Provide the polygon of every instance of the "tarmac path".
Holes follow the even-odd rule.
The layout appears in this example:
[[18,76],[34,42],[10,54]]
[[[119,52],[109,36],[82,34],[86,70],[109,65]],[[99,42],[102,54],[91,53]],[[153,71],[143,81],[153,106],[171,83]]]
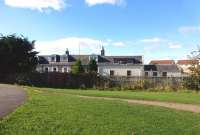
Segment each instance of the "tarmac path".
[[16,86],[12,86],[8,85],[0,84],[0,118],[2,118],[8,114],[12,112],[19,106],[25,102],[27,98],[27,95],[25,91],[21,88]]

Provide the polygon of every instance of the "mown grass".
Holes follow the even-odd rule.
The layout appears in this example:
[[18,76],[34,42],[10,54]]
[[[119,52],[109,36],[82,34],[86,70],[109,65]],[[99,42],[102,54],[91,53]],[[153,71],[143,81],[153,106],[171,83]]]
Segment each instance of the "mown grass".
[[163,108],[141,105],[130,105],[124,102],[114,101],[109,101],[93,99],[84,99],[76,96],[65,94],[51,90],[42,90],[34,88],[28,88],[29,97],[29,101],[24,105],[19,108],[13,113],[7,117],[0,121],[0,135],[132,135],[134,132],[134,135],[199,135],[200,131],[200,114],[193,113]]
[[132,99],[149,100],[162,101],[169,102],[173,102],[191,104],[200,104],[200,93],[186,91],[170,92],[159,92],[141,91],[108,91],[90,90],[78,90],[62,89],[58,89],[42,88],[44,89],[39,89],[45,91],[45,90],[50,91],[57,92],[65,94],[82,95],[88,96],[105,97],[121,98],[126,99]]

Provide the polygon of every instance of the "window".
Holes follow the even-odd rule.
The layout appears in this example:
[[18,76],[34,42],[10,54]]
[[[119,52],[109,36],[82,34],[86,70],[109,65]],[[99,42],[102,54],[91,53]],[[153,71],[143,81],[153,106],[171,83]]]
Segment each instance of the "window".
[[131,71],[129,69],[127,72],[127,76],[131,76]]
[[127,62],[129,64],[133,64],[134,62],[134,61],[129,59]]
[[55,61],[55,57],[51,57],[51,61]]
[[63,72],[67,73],[65,72],[67,72],[67,68],[63,68]]
[[167,72],[163,72],[162,75],[163,77],[167,77]]
[[157,77],[158,75],[158,73],[157,72],[153,72],[153,77]]
[[63,59],[65,62],[67,59],[67,57],[64,56]]
[[110,70],[110,76],[114,76],[114,70]]
[[56,55],[56,62],[60,62],[60,56],[58,55]]
[[53,68],[53,72],[57,72],[57,68]]
[[148,77],[149,75],[149,73],[147,72],[145,72],[145,77]]
[[48,72],[48,68],[45,68],[45,72]]

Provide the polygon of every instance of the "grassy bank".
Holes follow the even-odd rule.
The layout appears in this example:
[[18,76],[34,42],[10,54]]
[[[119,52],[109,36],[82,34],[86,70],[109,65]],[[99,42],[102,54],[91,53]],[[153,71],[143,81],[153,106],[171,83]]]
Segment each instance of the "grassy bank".
[[[10,115],[1,121],[0,122],[0,135],[119,135],[132,135],[134,132],[134,135],[161,135],[159,134],[168,135],[199,135],[200,131],[200,115],[192,113],[180,111],[173,110],[164,108],[140,105],[130,105],[126,103],[122,102],[114,101],[108,101],[92,99],[83,99],[72,95],[64,94],[62,93],[68,93],[69,91],[62,91],[57,92],[57,90],[48,90],[32,88],[28,88],[29,97],[29,101],[15,112]],[[89,91],[92,92],[97,92],[95,91]]]

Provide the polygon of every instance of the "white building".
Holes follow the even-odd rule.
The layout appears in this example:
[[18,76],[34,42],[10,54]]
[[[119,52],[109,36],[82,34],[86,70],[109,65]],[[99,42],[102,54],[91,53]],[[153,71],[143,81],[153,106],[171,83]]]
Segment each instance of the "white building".
[[147,77],[182,77],[183,75],[179,67],[175,64],[164,64],[160,65],[156,64],[158,65],[144,65],[144,76]]
[[[37,71],[42,72],[71,72],[72,66],[77,60],[81,60],[83,66],[86,72],[88,68],[88,65],[91,59],[96,60],[98,67],[98,73],[103,76],[119,76],[136,77],[140,77],[144,76],[149,77],[178,77],[182,76],[182,73],[180,69],[174,62],[175,61],[158,61],[157,60],[155,64],[145,65],[143,63],[143,56],[105,56],[105,51],[103,47],[100,55],[70,55],[68,49],[64,55],[51,55],[39,56],[39,64],[37,67]],[[159,64],[159,62],[161,63],[163,64]]]
[[99,64],[98,66],[98,70],[99,74],[100,74],[104,76],[121,76],[134,77],[143,76],[143,65],[141,64]]
[[87,67],[91,59],[97,60],[96,61],[98,65],[98,72],[100,75],[107,76],[142,76],[143,74],[143,57],[141,56],[105,56],[105,52],[104,48],[102,48],[101,53],[101,55],[70,55],[68,49],[64,55],[49,55],[39,56],[39,64],[37,67],[37,71],[42,72],[71,72],[72,65],[79,59],[81,60],[82,64],[86,71],[87,71]]

